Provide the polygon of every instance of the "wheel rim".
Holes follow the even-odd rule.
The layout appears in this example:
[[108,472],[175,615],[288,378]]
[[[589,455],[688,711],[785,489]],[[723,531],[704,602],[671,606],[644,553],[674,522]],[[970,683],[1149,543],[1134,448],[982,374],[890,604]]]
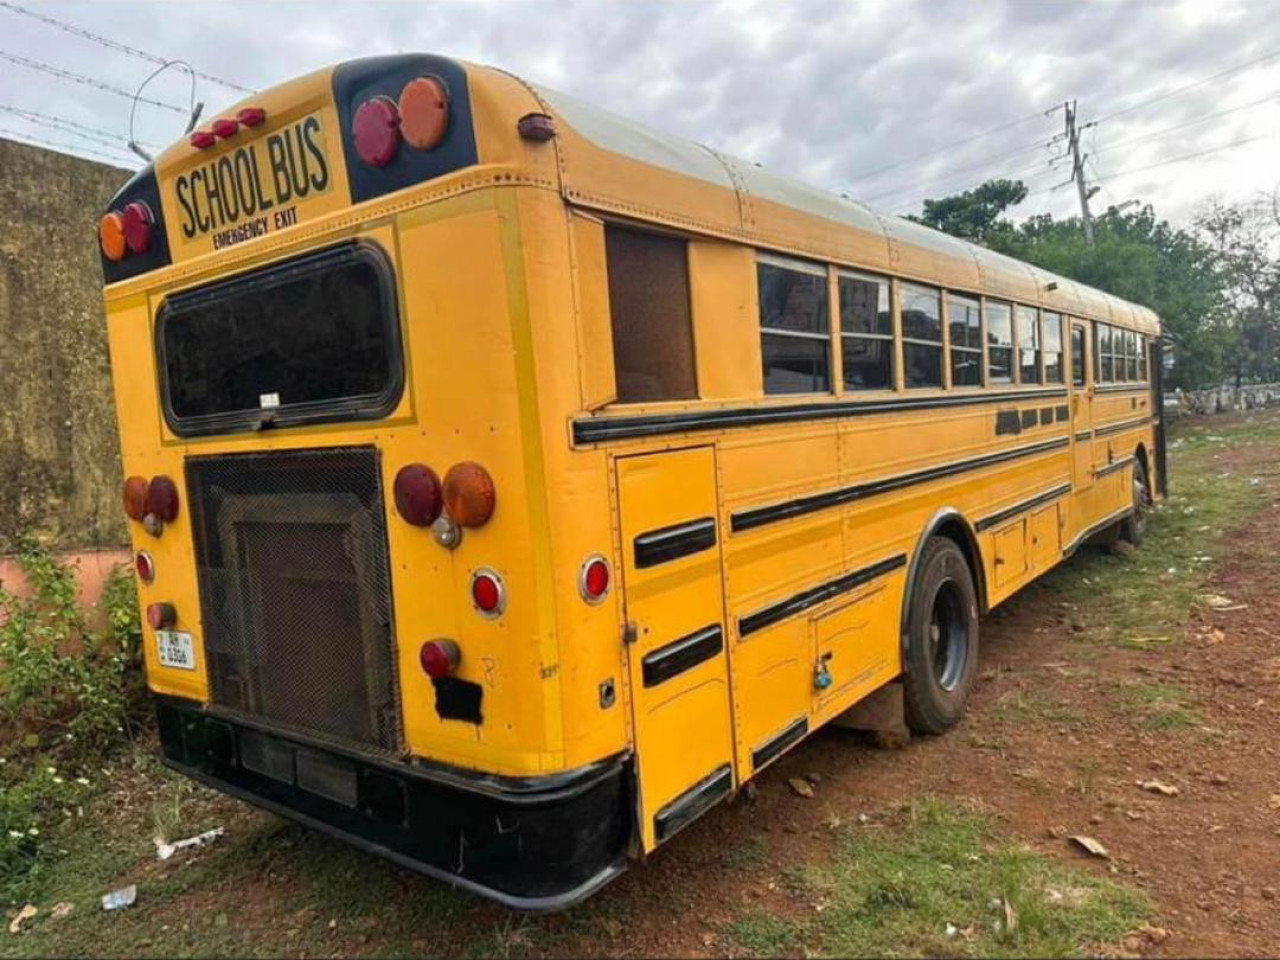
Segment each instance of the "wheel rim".
[[1150,492],[1147,485],[1145,471],[1139,468],[1135,471],[1133,481],[1134,523],[1140,530],[1145,528],[1147,518],[1151,502]]
[[954,690],[959,684],[967,666],[970,648],[970,626],[965,611],[964,597],[956,581],[948,580],[942,583],[934,599],[929,624],[929,656],[934,679],[940,688],[949,692]]

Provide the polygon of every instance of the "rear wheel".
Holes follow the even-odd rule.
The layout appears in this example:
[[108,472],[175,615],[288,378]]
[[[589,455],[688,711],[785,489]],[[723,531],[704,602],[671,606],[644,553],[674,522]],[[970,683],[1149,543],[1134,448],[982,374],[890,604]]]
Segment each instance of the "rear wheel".
[[904,698],[907,723],[914,733],[941,734],[960,721],[976,676],[978,652],[978,618],[976,589],[963,551],[950,538],[934,537],[927,542],[919,563],[908,612],[905,657]]
[[1136,547],[1141,543],[1144,537],[1152,505],[1152,499],[1147,471],[1142,461],[1138,459],[1133,468],[1132,490],[1133,506],[1130,514],[1120,523],[1120,539],[1124,540]]

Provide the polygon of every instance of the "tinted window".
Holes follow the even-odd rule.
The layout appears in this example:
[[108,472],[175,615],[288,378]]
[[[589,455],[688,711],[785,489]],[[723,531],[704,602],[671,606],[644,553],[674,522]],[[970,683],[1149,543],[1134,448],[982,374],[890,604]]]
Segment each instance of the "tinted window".
[[1040,383],[1040,343],[1038,313],[1036,309],[1019,305],[1015,308],[1017,323],[1018,349],[1020,358],[1020,382],[1027,384]]
[[180,436],[320,420],[367,419],[387,415],[399,396],[402,381],[399,333],[390,266],[370,245],[351,245],[311,256],[169,298],[158,316],[158,338],[168,420]]
[[1056,313],[1046,312],[1042,314],[1044,336],[1043,340],[1045,383],[1064,383],[1062,325],[1062,317]]
[[909,388],[942,387],[943,381],[941,294],[937,289],[906,283],[901,285],[904,371],[905,385]]
[[988,369],[989,382],[994,384],[999,383],[1011,383],[1013,378],[1012,310],[1008,303],[988,301],[986,305]]
[[686,242],[680,239],[611,226],[605,228],[608,283],[617,392],[619,402],[633,402],[690,399],[697,396],[695,357],[691,318]]
[[758,290],[761,328],[764,388],[766,394],[830,392],[830,323],[826,273],[822,268],[796,269],[762,261],[758,263]]
[[1075,386],[1082,387],[1086,385],[1086,356],[1085,329],[1083,325],[1073,324],[1071,329],[1072,381]]
[[894,359],[890,283],[886,279],[859,275],[840,275],[838,282],[844,388],[850,390],[892,389],[894,385],[893,363]]
[[948,296],[948,323],[951,345],[951,381],[953,386],[980,386],[982,382],[982,350],[980,301],[953,294]]

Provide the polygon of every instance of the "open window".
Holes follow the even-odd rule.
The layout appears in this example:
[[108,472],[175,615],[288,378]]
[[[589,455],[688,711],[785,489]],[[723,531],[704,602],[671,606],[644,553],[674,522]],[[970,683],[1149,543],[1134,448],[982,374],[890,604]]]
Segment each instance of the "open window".
[[611,225],[605,227],[605,239],[614,360],[618,402],[629,403],[692,399],[697,397],[695,352],[691,318],[687,244],[683,239]]

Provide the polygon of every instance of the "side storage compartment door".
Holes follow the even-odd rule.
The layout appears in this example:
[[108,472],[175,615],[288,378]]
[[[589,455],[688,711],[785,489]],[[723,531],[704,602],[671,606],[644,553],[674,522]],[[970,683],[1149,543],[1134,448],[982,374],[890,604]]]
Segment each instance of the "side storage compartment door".
[[714,449],[707,447],[617,459],[616,465],[628,637],[629,681],[633,720],[643,845],[647,852],[730,793],[735,784],[732,726],[725,633]]

